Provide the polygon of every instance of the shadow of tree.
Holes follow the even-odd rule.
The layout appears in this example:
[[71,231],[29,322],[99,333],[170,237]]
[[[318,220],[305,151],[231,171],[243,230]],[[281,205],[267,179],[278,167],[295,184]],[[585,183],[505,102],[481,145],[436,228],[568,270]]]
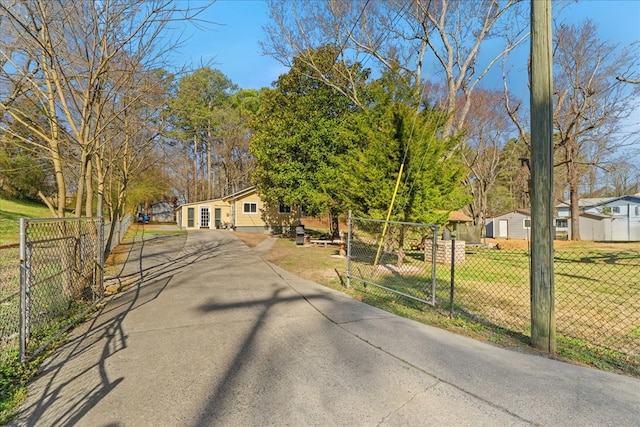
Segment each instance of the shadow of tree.
[[[75,425],[99,402],[120,384],[125,378],[109,378],[107,364],[110,357],[126,348],[128,337],[123,327],[124,320],[132,312],[158,298],[171,282],[175,273],[190,265],[209,260],[219,252],[220,244],[214,241],[186,247],[175,240],[185,239],[185,236],[172,236],[170,241],[166,239],[149,239],[139,236],[130,244],[125,262],[121,265],[118,278],[132,277],[136,279],[131,285],[130,289],[111,298],[93,315],[89,321],[79,326],[62,347],[58,348],[42,366],[37,378],[46,377],[46,382],[38,384],[38,389],[30,391],[34,395],[21,410],[21,414],[16,425],[38,425],[43,413],[61,398],[62,390],[69,388],[77,390],[73,405],[65,407],[64,413],[56,413],[53,418],[48,413],[48,418],[52,425]],[[83,368],[71,375],[63,373],[63,368],[75,361],[80,362],[75,365]],[[87,363],[85,359],[94,357],[96,347],[102,348],[96,362]],[[86,376],[93,376],[88,382]],[[182,248],[176,253],[175,247]],[[97,371],[99,380],[94,378]]]

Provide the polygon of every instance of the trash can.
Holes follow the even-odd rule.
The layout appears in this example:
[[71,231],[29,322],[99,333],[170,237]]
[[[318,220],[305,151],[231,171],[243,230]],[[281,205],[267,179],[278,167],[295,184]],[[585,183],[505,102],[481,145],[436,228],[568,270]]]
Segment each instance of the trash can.
[[305,229],[303,224],[299,224],[296,228],[296,245],[303,245],[304,241]]

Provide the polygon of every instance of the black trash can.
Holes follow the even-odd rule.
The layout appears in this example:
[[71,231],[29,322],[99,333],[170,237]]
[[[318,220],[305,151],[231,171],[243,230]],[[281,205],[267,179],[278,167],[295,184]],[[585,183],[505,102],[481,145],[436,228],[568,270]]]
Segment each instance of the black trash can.
[[296,228],[296,245],[303,245],[304,241],[305,229],[303,224],[299,224]]

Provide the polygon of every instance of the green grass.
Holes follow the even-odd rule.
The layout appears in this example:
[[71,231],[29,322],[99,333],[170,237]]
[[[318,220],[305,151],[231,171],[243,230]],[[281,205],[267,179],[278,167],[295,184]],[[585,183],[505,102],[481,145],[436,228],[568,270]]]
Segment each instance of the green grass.
[[20,406],[27,397],[27,385],[29,381],[37,375],[39,368],[56,344],[54,343],[28,363],[22,364],[19,361],[19,352],[18,343],[3,347],[0,353],[0,425],[6,425],[10,420],[16,416]]
[[50,210],[43,204],[39,204],[34,202],[10,200],[0,197],[0,245],[12,244],[19,243],[19,219],[24,217],[27,218],[48,218],[52,217]]

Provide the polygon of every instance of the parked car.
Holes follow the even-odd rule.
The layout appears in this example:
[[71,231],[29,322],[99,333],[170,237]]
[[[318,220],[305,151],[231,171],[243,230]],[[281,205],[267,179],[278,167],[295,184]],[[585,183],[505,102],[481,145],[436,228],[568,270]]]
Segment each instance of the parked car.
[[149,222],[150,218],[151,217],[147,214],[143,213],[138,213],[136,220],[137,223],[143,223],[147,224]]

